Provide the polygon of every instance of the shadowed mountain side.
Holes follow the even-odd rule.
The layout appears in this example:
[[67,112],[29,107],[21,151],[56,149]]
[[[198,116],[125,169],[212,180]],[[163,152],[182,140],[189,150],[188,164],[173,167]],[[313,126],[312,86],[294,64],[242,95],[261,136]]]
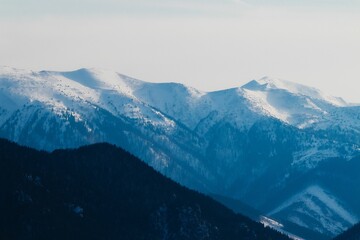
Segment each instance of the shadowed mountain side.
[[273,239],[279,240],[288,238],[251,220],[246,217],[236,214],[210,198],[181,186],[158,173],[135,157],[117,147],[107,144],[97,144],[73,150],[57,150],[51,153],[38,151],[0,139],[0,185],[2,192],[0,196],[0,239],[7,239],[160,239]]
[[348,230],[334,238],[334,240],[359,240],[360,238],[360,223],[357,224]]

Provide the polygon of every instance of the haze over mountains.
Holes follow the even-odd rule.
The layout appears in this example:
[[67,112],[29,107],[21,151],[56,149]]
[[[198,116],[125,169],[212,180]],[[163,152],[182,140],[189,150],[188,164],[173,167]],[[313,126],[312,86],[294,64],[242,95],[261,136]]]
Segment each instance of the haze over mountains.
[[286,81],[269,78],[254,80],[238,88],[206,93],[180,84],[172,83],[157,84],[140,81],[114,72],[95,69],[82,69],[72,72],[37,72],[1,67],[0,72],[0,136],[31,147],[48,150],[73,147],[99,142],[111,142],[134,154],[165,175],[186,186],[207,193],[212,193],[241,200],[271,217],[288,221],[328,236],[334,236],[359,221],[360,179],[356,171],[360,163],[360,107],[347,103],[340,98],[329,96],[316,89]]

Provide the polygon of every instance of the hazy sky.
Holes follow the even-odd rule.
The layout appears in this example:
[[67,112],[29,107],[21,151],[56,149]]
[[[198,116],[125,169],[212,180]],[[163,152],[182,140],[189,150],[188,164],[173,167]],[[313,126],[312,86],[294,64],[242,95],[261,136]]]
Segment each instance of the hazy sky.
[[313,86],[351,101],[360,102],[360,0],[153,0],[0,0],[0,65],[37,70],[72,70],[84,67],[98,67],[114,70],[143,80],[157,82],[180,82],[207,91],[239,86],[253,79],[269,76],[281,78]]

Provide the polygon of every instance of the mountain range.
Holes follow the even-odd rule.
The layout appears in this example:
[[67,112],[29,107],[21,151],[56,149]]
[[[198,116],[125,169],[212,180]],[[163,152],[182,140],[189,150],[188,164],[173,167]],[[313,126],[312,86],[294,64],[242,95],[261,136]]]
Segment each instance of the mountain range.
[[265,216],[281,221],[287,221],[329,237],[335,236],[359,221],[360,213],[360,191],[357,187],[360,183],[356,170],[359,166],[360,140],[360,107],[338,98],[327,95],[316,89],[287,81],[268,77],[252,81],[240,87],[212,92],[204,92],[176,83],[149,83],[110,71],[95,69],[82,69],[71,72],[31,71],[0,67],[0,136],[30,147],[49,151],[59,148],[72,148],[99,142],[109,142],[127,150],[170,178],[192,189],[241,201],[260,211]]

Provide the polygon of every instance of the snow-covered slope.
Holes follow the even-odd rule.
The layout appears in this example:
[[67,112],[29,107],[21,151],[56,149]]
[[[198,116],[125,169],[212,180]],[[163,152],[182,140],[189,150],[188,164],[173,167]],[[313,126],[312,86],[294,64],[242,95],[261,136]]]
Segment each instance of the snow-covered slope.
[[328,102],[329,103],[336,106],[346,106],[348,105],[342,98],[330,96],[331,95],[326,94],[315,88],[310,87],[296,83],[284,80],[266,77],[263,78],[257,81],[260,84],[264,86],[268,89],[282,89],[290,92],[294,94],[299,95],[305,96],[310,98]]
[[348,104],[342,99],[329,96],[316,89],[283,80],[275,79],[271,79],[266,77],[256,81],[254,80],[243,86],[244,92],[248,99],[257,110],[295,126],[301,128],[312,127],[317,125],[317,123],[327,121],[331,118],[327,116],[339,107],[346,107]]
[[135,92],[136,97],[180,121],[192,130],[198,127],[204,128],[200,121],[207,119],[209,115],[213,118],[215,112],[217,116],[216,119],[222,119],[226,118],[236,126],[250,126],[256,121],[263,117],[272,117],[299,128],[312,128],[325,129],[331,126],[336,126],[341,125],[343,128],[360,130],[359,125],[350,120],[345,126],[340,122],[348,118],[346,111],[350,109],[350,104],[346,103],[343,99],[327,95],[316,89],[287,81],[265,77],[257,81],[254,80],[238,88],[231,89],[215,92],[205,93],[184,85],[172,83],[158,84],[153,84],[149,83],[141,85]]
[[[155,108],[136,98],[132,93],[144,82],[126,77],[109,71],[90,69],[82,69],[72,72],[34,72],[8,68],[1,68],[0,73],[1,112],[0,119],[0,136],[8,138],[19,143],[42,149],[51,150],[57,148],[75,147],[86,144],[105,141],[117,144],[140,157],[165,174],[173,177],[178,180],[182,177],[193,187],[200,183],[198,174],[206,178],[211,177],[200,161],[189,153],[189,149],[196,152],[200,144],[197,136],[184,127],[176,124],[174,120],[166,116]],[[195,186],[202,189],[208,186]],[[187,141],[191,144],[186,146]],[[178,156],[182,157],[176,160]]]
[[[245,202],[265,212],[277,209],[290,199],[297,195],[296,201],[276,212],[276,216],[299,224],[297,218],[303,218],[304,212],[311,216],[304,222],[308,227],[317,226],[315,230],[333,235],[353,223],[339,216],[335,210],[326,205],[321,212],[311,210],[310,199],[317,196],[312,188],[306,192],[300,180],[311,172],[323,169],[322,165],[334,159],[342,165],[360,154],[360,107],[349,105],[341,99],[329,96],[316,89],[277,79],[265,78],[250,82],[241,87],[206,93],[178,83],[148,83],[110,71],[98,69],[82,69],[71,72],[31,71],[0,67],[0,136],[35,148],[48,150],[72,147],[104,141],[119,145],[139,157],[164,174],[181,183],[195,189],[241,199]],[[335,184],[327,180],[323,180],[327,190],[337,193],[325,199],[340,199],[349,207],[356,210],[347,211],[355,218],[360,215],[360,211],[349,197],[338,196]],[[330,225],[339,219],[343,221],[340,227],[330,229]],[[302,214],[293,205],[300,202],[304,210]],[[335,214],[321,216],[329,211]],[[318,185],[310,181],[307,186]],[[327,192],[318,190],[319,194]],[[360,192],[356,199],[360,200]],[[327,168],[327,173],[333,172]]]
[[266,215],[273,216],[279,215],[282,216],[287,215],[288,219],[301,226],[306,228],[310,227],[317,231],[331,235],[335,235],[340,232],[344,231],[351,226],[359,222],[359,219],[348,211],[346,209],[338,199],[319,186],[315,185],[308,187],[302,191],[292,196],[275,209],[274,209]]

